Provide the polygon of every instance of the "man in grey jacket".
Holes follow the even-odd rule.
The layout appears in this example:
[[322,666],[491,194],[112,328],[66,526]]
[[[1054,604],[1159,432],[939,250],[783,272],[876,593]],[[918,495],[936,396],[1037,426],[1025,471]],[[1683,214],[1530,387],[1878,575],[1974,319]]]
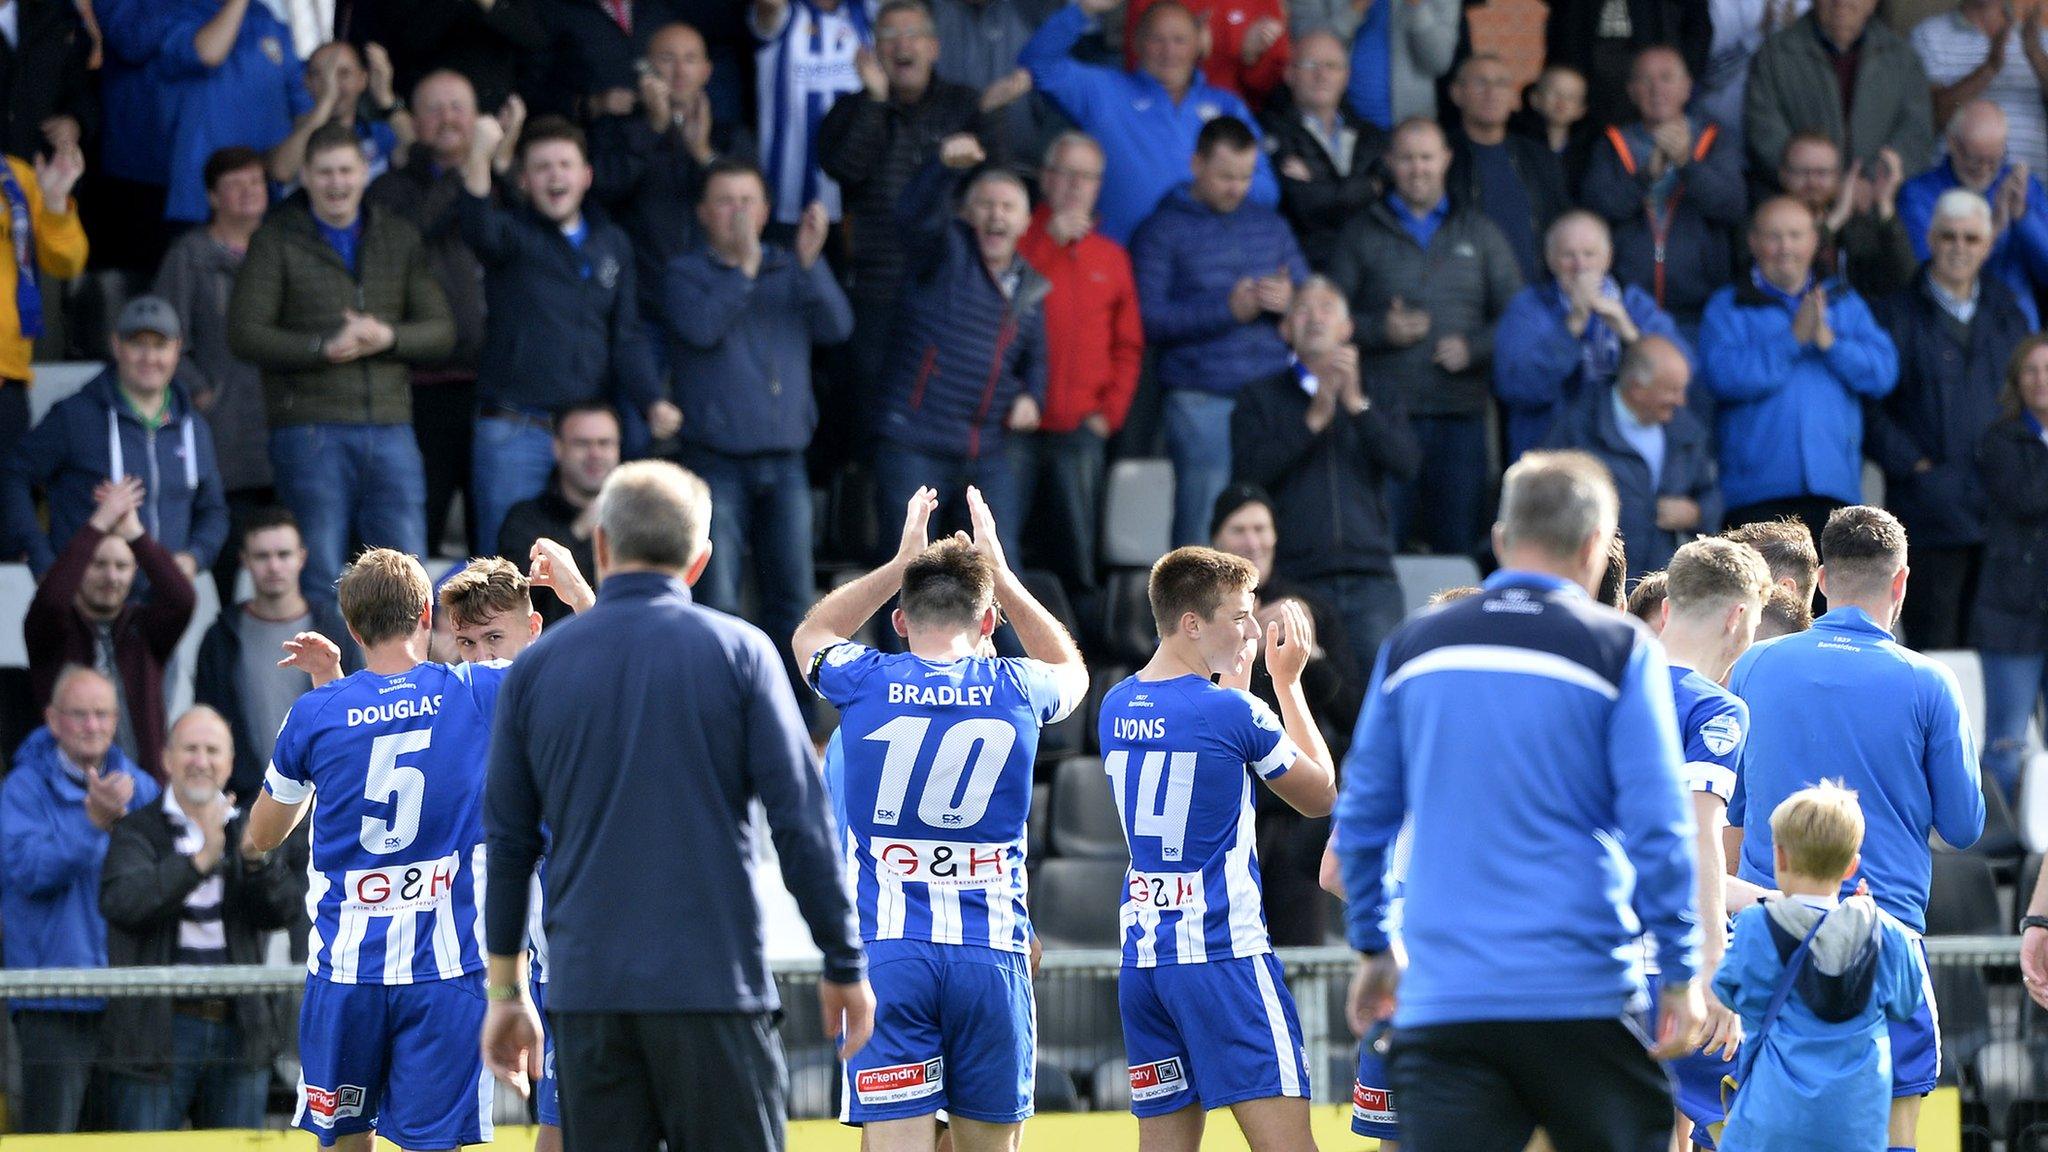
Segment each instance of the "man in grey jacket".
[[1909,42],[1871,16],[1878,0],[1817,0],[1808,16],[1771,35],[1753,57],[1745,99],[1745,135],[1753,172],[1773,172],[1794,132],[1817,131],[1834,140],[1848,158],[1871,171],[1881,149],[1892,148],[1908,172],[1919,172],[1931,163],[1935,142],[1929,85],[1921,63]]
[[1477,210],[1452,200],[1445,192],[1451,155],[1443,132],[1434,122],[1417,118],[1396,128],[1386,159],[1393,187],[1346,227],[1333,254],[1330,275],[1351,302],[1365,379],[1389,382],[1408,413],[1424,454],[1420,477],[1393,487],[1389,513],[1397,551],[1413,525],[1435,553],[1470,553],[1481,548],[1489,466],[1485,431],[1495,324],[1522,283],[1513,251],[1496,226]]

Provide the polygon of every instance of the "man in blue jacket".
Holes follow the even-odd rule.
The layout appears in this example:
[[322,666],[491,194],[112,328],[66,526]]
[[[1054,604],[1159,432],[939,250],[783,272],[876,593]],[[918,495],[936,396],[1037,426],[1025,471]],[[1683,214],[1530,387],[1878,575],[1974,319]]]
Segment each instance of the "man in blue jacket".
[[1985,270],[2012,290],[2032,326],[2039,326],[2035,292],[2048,285],[2048,193],[2023,162],[2011,163],[2008,152],[2008,124],[2004,111],[1987,99],[1966,104],[1956,115],[1946,134],[1946,155],[1938,164],[1907,181],[1898,191],[1897,214],[1920,262],[1931,257],[1930,237],[1941,195],[1962,187],[1985,197],[1993,206],[1992,244]]
[[[1831,608],[1808,630],[1757,645],[1735,665],[1727,686],[1749,704],[1751,726],[1728,815],[1730,825],[1743,829],[1739,878],[1766,888],[1775,887],[1771,815],[1787,797],[1824,779],[1837,780],[1860,795],[1867,822],[1860,874],[1880,907],[1917,933],[1924,932],[1932,868],[1930,833],[1960,850],[1977,841],[1986,818],[1977,753],[1955,676],[1946,667],[1895,642],[1893,632],[1907,586],[1907,533],[1897,519],[1881,509],[1860,505],[1835,511],[1821,536],[1820,588]],[[1911,1021],[1891,1024],[1893,1099],[1890,1148],[1914,1147],[1921,1098],[1935,1086],[1941,1054],[1931,1005],[1924,1005]]]
[[[1049,17],[1019,55],[1019,63],[1030,72],[1033,84],[1089,134],[1102,143],[1107,159],[1100,201],[1101,233],[1120,243],[1128,242],[1133,231],[1184,178],[1199,133],[1205,123],[1225,114],[1251,125],[1253,116],[1238,95],[1208,85],[1199,68],[1200,27],[1187,8],[1172,0],[1151,5],[1137,23],[1137,72],[1084,64],[1070,57],[1075,46],[1099,17],[1118,8],[1122,0],[1080,0]],[[1279,191],[1264,151],[1257,154],[1249,199],[1268,208],[1278,206]]]
[[970,180],[959,219],[948,209],[949,190],[962,174],[985,159],[977,141],[961,135],[943,143],[940,156],[915,178],[899,203],[899,221],[908,251],[906,282],[893,345],[884,367],[879,441],[875,451],[876,501],[881,523],[890,523],[921,486],[937,487],[942,501],[959,503],[969,486],[978,487],[995,515],[1006,553],[1021,555],[1017,509],[1020,490],[1007,452],[1007,434],[1037,429],[1046,393],[1044,302],[1050,285],[1017,252],[1029,222],[1029,203],[1021,181],[1004,169],[984,168]]
[[1247,201],[1261,151],[1249,125],[1226,114],[1201,127],[1191,165],[1194,179],[1175,188],[1132,237],[1131,253],[1146,341],[1159,351],[1155,371],[1165,394],[1166,445],[1175,467],[1176,485],[1172,543],[1177,546],[1203,542],[1211,506],[1230,478],[1230,422],[1237,395],[1245,386],[1285,371],[1290,353],[1276,326],[1291,304],[1295,284],[1307,277],[1307,266],[1284,219],[1273,208]]
[[291,31],[262,0],[166,0],[161,50],[153,62],[172,110],[167,125],[171,130],[167,219],[179,222],[204,222],[208,214],[203,175],[205,161],[218,149],[238,144],[266,152],[289,136],[297,119],[312,109],[315,100],[305,84]]
[[1938,197],[1929,231],[1930,257],[1909,288],[1875,305],[1875,315],[1888,331],[1899,353],[1899,384],[1891,394],[1866,406],[1866,453],[1885,473],[1886,503],[1908,529],[1915,593],[1901,613],[1904,640],[1920,651],[1963,647],[1985,538],[1986,493],[1977,469],[1977,447],[2000,414],[1999,398],[2013,352],[2033,329],[2024,300],[1988,269],[1986,261],[1995,240],[1993,211],[1982,195],[1957,187]]
[[[512,210],[491,202],[492,160],[504,135],[503,124],[489,116],[479,118],[463,168],[464,192],[458,208],[463,238],[484,266],[487,318],[478,376],[478,414],[474,432],[471,525],[473,551],[495,553],[503,520],[511,506],[542,493],[554,466],[552,417],[573,404],[608,396],[624,411],[645,418],[645,431],[660,441],[675,435],[683,417],[663,391],[639,311],[635,276],[636,258],[626,234],[585,201],[593,178],[584,134],[566,121],[548,116],[532,123],[520,138],[516,168],[527,206]],[[627,435],[629,452],[635,448],[636,419]]]
[[1683,406],[1692,369],[1678,345],[1664,336],[1647,336],[1629,348],[1612,385],[1588,390],[1551,430],[1547,447],[1584,449],[1607,465],[1620,500],[1619,526],[1626,541],[1630,580],[1665,568],[1681,544],[1692,537],[1720,530],[1722,503],[1716,465],[1706,429]]
[[759,601],[758,623],[773,637],[793,633],[815,594],[811,557],[812,511],[805,455],[818,421],[809,368],[812,346],[843,342],[854,328],[851,307],[827,264],[819,261],[829,226],[822,203],[807,207],[796,232],[794,250],[761,242],[770,211],[766,183],[759,170],[743,162],[721,161],[709,167],[697,212],[707,243],[675,259],[668,268],[665,311],[678,396],[683,412],[681,460],[709,485],[717,515],[712,522],[712,555],[699,589],[707,607],[738,615],[743,561],[750,559]]
[[[98,672],[75,665],[59,676],[42,727],[30,735],[15,755],[10,772],[0,784],[0,919],[5,921],[4,964],[8,969],[107,966],[106,926],[99,910],[100,872],[112,826],[129,812],[156,803],[161,792],[153,779],[113,745],[118,709],[114,685]],[[17,1132],[75,1132],[98,1047],[104,1000],[96,997],[11,1001],[13,1020],[20,1043],[23,1082],[15,1116]]]
[[[229,518],[211,430],[175,376],[181,349],[181,327],[175,309],[159,296],[131,299],[120,312],[110,344],[113,364],[74,394],[55,405],[26,437],[6,467],[0,500],[4,500],[6,540],[0,551],[11,555],[26,551],[32,571],[40,578],[69,539],[93,514],[98,485],[132,475],[141,479],[147,496],[139,514],[147,534],[174,553],[189,579],[213,563],[228,534]],[[41,489],[50,508],[48,535],[38,525],[34,497]]]
[[[1703,1015],[1691,821],[1670,678],[1663,650],[1639,621],[1593,603],[1616,522],[1616,495],[1600,463],[1583,453],[1531,453],[1508,470],[1493,540],[1502,564],[1481,593],[1412,618],[1383,647],[1345,768],[1334,837],[1348,902],[1348,940],[1363,956],[1350,1001],[1351,1026],[1361,1035],[1391,1011],[1395,1027],[1390,1068],[1405,1152],[1521,1147],[1539,1124],[1558,1146],[1628,1152],[1665,1146],[1674,1107],[1666,1074],[1655,1062],[1686,1050]],[[1399,933],[1410,968],[1385,925],[1387,853],[1406,819],[1414,825]],[[1646,995],[1636,938],[1648,930],[1662,971],[1657,1050],[1647,1052],[1640,1029]]]
[[1817,538],[1830,512],[1860,499],[1864,400],[1881,398],[1893,390],[1899,373],[1895,347],[1860,296],[1840,282],[1816,277],[1813,267],[1818,238],[1812,212],[1796,200],[1780,196],[1758,207],[1748,239],[1756,263],[1747,277],[1717,291],[1705,311],[1698,343],[1702,380],[1717,400],[1723,492],[1731,525],[1796,515]]

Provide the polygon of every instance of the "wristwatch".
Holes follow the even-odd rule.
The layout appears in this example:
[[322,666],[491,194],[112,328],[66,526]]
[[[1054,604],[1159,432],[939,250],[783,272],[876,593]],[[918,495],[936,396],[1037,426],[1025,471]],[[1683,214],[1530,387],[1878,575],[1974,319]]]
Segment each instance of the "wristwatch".
[[2026,915],[2021,918],[2020,925],[2022,931],[2037,928],[2048,930],[2048,916],[2036,915]]

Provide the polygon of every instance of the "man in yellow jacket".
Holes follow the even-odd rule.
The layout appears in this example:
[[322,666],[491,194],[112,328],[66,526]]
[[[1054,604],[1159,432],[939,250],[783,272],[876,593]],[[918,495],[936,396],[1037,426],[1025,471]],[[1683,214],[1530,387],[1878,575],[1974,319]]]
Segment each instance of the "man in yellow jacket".
[[58,306],[53,282],[77,276],[84,270],[89,246],[71,192],[84,170],[83,152],[73,142],[31,162],[9,155],[0,169],[0,459],[10,458],[29,425],[28,390],[34,341],[43,333],[46,311]]

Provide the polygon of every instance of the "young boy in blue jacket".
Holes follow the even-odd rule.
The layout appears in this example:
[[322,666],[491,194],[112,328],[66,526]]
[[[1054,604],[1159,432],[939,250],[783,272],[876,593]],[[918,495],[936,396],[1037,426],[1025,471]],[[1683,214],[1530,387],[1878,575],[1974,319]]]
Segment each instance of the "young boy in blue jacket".
[[[1858,869],[1865,823],[1854,791],[1832,781],[1791,794],[1771,815],[1777,882],[1786,896],[1748,908],[1737,917],[1734,937],[1713,982],[1716,995],[1741,1016],[1746,1030],[1740,1082],[1717,1146],[1725,1152],[1874,1152],[1887,1146],[1892,1077],[1887,1019],[1907,1020],[1925,997],[1926,970],[1911,933],[1861,892],[1843,899],[1837,894]],[[1774,1018],[1767,1019],[1783,982],[1791,986]]]

